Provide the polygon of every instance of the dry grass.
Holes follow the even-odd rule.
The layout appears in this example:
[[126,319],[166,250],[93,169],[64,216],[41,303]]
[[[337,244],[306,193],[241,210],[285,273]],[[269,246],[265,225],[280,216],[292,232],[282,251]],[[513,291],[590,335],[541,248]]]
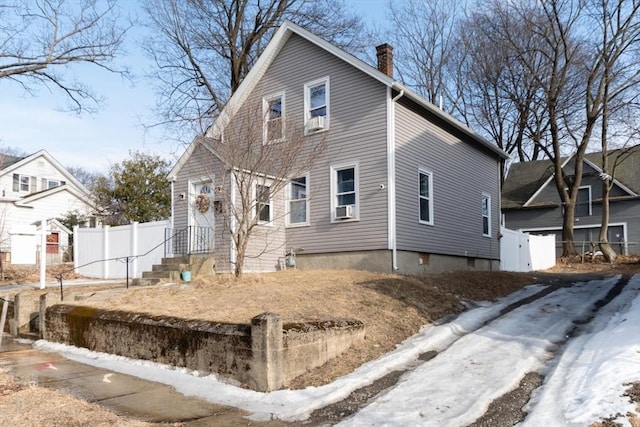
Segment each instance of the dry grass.
[[324,384],[393,349],[397,344],[418,331],[421,326],[449,314],[458,313],[464,309],[464,302],[476,300],[492,300],[510,293],[535,280],[531,275],[500,272],[459,272],[420,277],[347,270],[299,271],[290,270],[266,275],[245,275],[242,280],[236,281],[225,276],[196,280],[188,284],[169,283],[143,288],[113,290],[76,303],[106,309],[113,309],[232,323],[249,323],[251,318],[265,312],[278,313],[285,322],[320,320],[336,318],[355,318],[364,322],[366,330],[365,341],[356,345],[339,358],[298,378],[288,386],[295,388]]
[[[7,266],[0,273],[0,284],[21,284],[38,283],[40,279],[40,272],[39,267],[19,266]],[[70,280],[83,278],[83,276],[76,274],[74,271],[72,263],[66,263],[46,267],[46,280],[49,281],[57,280],[58,275],[62,274],[64,280]]]

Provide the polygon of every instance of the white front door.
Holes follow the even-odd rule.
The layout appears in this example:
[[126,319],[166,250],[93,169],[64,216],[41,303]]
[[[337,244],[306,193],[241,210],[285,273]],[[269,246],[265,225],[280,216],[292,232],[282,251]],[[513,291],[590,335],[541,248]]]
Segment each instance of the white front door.
[[214,244],[214,236],[213,232],[214,226],[214,194],[211,181],[205,181],[192,184],[192,190],[190,224],[189,230],[190,236],[190,253],[206,253],[213,252]]

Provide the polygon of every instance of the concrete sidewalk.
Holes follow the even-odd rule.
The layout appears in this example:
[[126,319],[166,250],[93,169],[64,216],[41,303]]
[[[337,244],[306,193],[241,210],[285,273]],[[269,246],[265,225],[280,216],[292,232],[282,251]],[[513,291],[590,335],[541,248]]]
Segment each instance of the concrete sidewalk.
[[290,424],[277,421],[265,423],[258,423],[244,418],[248,413],[236,408],[213,404],[195,397],[188,397],[175,391],[172,387],[161,384],[87,365],[67,359],[55,353],[48,353],[35,349],[29,344],[24,344],[5,336],[0,349],[0,367],[21,381],[30,383],[71,394],[86,401],[98,404],[117,414],[155,423],[181,423],[185,426],[239,426],[244,425],[285,426]]

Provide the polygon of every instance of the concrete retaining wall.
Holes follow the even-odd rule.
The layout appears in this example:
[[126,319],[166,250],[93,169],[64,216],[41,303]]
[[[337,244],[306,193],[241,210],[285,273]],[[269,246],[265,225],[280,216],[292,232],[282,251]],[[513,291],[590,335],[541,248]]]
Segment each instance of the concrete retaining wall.
[[346,350],[354,341],[364,339],[364,325],[357,320],[349,319],[326,322],[283,324],[278,315],[271,313],[264,313],[252,319],[251,324],[224,324],[200,320],[192,320],[166,316],[153,316],[136,313],[102,310],[84,306],[58,304],[46,308],[47,304],[43,301],[44,339],[113,354],[183,367],[206,373],[215,373],[258,391],[270,391],[284,387],[291,380],[309,369],[321,365]]
[[321,269],[329,267],[336,269],[352,269],[391,273],[396,272],[404,274],[425,274],[438,273],[455,270],[499,270],[500,261],[468,256],[460,256],[424,253],[397,250],[397,264],[398,270],[394,271],[392,265],[392,252],[388,250],[373,250],[371,251],[362,251],[310,254],[300,253],[296,254],[296,264],[299,269]]

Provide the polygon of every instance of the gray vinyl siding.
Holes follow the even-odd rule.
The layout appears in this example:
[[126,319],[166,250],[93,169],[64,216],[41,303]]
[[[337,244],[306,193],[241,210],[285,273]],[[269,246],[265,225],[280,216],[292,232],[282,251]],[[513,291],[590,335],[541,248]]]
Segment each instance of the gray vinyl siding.
[[[529,209],[511,210],[505,212],[505,226],[510,229],[528,231],[538,234],[555,234],[557,243],[557,255],[561,256],[562,224],[562,211],[560,207],[547,209]],[[624,201],[610,201],[610,226],[624,226],[628,251],[632,254],[640,254],[640,197]],[[592,238],[596,240],[601,221],[602,204],[598,202],[592,205],[592,215],[587,217],[580,217],[575,221],[574,235],[577,241],[581,230],[592,229]],[[576,249],[581,250],[577,245]]]
[[[556,203],[558,207],[548,208],[528,208],[505,211],[505,226],[510,229],[529,231],[539,234],[556,234],[558,256],[561,255],[561,249],[563,214],[562,204],[554,182],[550,181],[533,200],[533,204],[550,202]],[[627,246],[629,253],[640,253],[640,197],[627,200],[610,200],[610,225],[623,225],[625,230]],[[576,217],[574,225],[574,235],[576,240],[580,239],[579,235],[584,234],[584,230],[589,229],[591,238],[597,240],[597,235],[600,227],[602,215],[602,183],[596,171],[585,163],[581,187],[591,187],[592,200],[591,209],[591,215]],[[619,196],[628,195],[620,187],[614,186],[611,191],[611,196]],[[573,168],[574,164],[572,160],[564,167],[568,174]]]
[[[174,186],[174,230],[184,230],[189,224],[189,219],[192,214],[193,197],[191,183],[195,181],[213,180],[213,186],[220,185],[228,192],[229,186],[229,176],[225,172],[223,163],[215,156],[201,145],[197,144],[194,150],[178,173]],[[214,246],[216,267],[217,271],[228,271],[233,270],[229,263],[230,245],[230,238],[225,226],[224,218],[220,215],[214,213]],[[184,193],[186,197],[180,200],[179,195]]]
[[[190,183],[199,180],[211,179],[215,176],[220,177],[223,171],[221,162],[207,150],[198,143],[195,149],[177,175],[174,185],[174,228],[179,229],[183,229],[189,225],[189,216],[191,212],[188,204],[191,199],[191,192]],[[179,195],[185,193],[185,199],[180,199]]]
[[[395,107],[396,135],[397,248],[402,250],[470,257],[499,258],[499,243],[497,237],[499,229],[499,169],[497,156],[455,136],[423,118],[418,112],[418,108],[401,98]],[[419,223],[418,192],[418,169],[424,169],[433,173],[433,192],[432,199],[434,206],[433,226]],[[482,193],[488,193],[491,198],[491,237],[482,236]]]
[[[322,134],[307,138],[307,143],[313,143],[315,138],[328,137],[327,149],[309,172],[310,226],[287,228],[287,248],[304,248],[304,253],[314,253],[382,249],[388,248],[387,227],[387,192],[380,190],[380,184],[386,184],[387,162],[386,139],[386,87],[382,84],[297,35],[292,35],[261,80],[251,96],[261,98],[270,94],[285,92],[285,108],[288,120],[303,120],[304,98],[304,84],[319,79],[329,76],[329,95],[330,129]],[[335,164],[357,163],[359,168],[359,221],[331,223],[330,167]]]
[[[279,260],[283,260],[285,253],[286,245],[284,221],[284,203],[282,191],[272,195],[271,203],[272,215],[272,223],[263,225],[257,225],[253,230],[246,249],[244,265],[245,272],[258,272],[273,271],[277,269],[279,265]],[[236,200],[240,200],[240,195],[238,191],[236,194]]]

